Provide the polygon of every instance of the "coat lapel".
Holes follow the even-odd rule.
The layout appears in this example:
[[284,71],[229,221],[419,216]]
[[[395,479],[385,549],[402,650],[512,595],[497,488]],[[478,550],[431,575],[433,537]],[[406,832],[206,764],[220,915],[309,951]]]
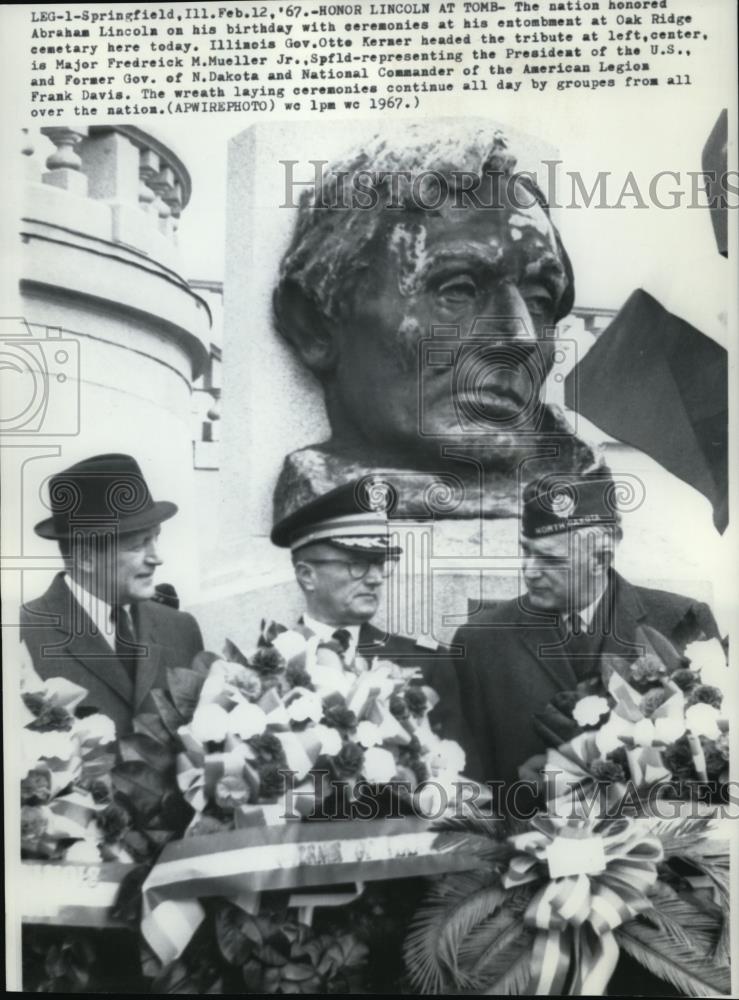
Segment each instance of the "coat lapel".
[[138,710],[157,680],[164,650],[158,628],[158,624],[154,610],[150,602],[142,602],[136,606],[137,628],[137,642],[144,648],[137,658],[136,673],[136,682],[134,700],[134,712]]
[[551,612],[538,611],[530,606],[524,594],[519,598],[511,621],[505,623],[501,633],[501,626],[497,626],[495,637],[491,636],[491,641],[497,644],[502,641],[503,645],[509,644],[535,663],[558,689],[567,690],[575,688],[576,678],[563,645],[558,622],[558,616]]
[[127,672],[106,640],[99,632],[88,615],[77,601],[64,581],[63,574],[58,574],[47,593],[44,601],[45,609],[53,620],[48,624],[62,639],[56,643],[49,642],[42,645],[42,653],[61,659],[73,658],[88,671],[108,686],[126,702],[131,703],[131,683]]

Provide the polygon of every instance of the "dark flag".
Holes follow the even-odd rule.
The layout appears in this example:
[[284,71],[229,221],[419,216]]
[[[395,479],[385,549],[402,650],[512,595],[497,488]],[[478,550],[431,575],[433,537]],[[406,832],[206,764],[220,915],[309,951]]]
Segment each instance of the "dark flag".
[[722,534],[728,523],[728,371],[726,350],[694,327],[665,310],[653,297],[641,289],[634,291],[615,318],[565,381],[566,404],[611,436],[641,450],[707,497],[713,506],[713,522]]
[[724,257],[728,257],[728,209],[727,176],[728,115],[727,110],[723,108],[710,134],[702,153],[702,167],[706,182],[706,191],[709,201],[711,220],[718,250]]

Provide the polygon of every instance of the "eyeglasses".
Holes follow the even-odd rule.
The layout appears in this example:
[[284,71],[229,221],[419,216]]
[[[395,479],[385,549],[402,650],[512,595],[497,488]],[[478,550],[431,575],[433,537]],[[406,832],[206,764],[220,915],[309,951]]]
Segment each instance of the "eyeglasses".
[[398,561],[393,559],[382,560],[357,558],[352,560],[334,559],[305,559],[301,561],[311,564],[337,564],[346,567],[350,577],[355,580],[363,579],[372,567],[377,568],[383,579],[388,578]]

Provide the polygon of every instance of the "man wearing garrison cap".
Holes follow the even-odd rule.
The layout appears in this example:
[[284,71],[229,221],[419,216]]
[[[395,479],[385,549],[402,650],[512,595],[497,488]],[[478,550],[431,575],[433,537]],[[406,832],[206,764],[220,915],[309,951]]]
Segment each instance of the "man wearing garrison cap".
[[[157,601],[154,575],[162,560],[157,546],[161,523],[177,514],[178,507],[170,501],[154,501],[137,462],[126,454],[107,454],[90,457],[49,478],[50,517],[34,526],[38,536],[58,543],[66,568],[55,577],[46,593],[21,608],[21,637],[29,650],[35,670],[42,678],[63,677],[88,691],[81,707],[93,708],[114,720],[118,736],[129,735],[135,714],[153,710],[152,691],[165,685],[167,667],[188,667],[204,644],[195,618]],[[167,586],[168,599],[172,602],[173,587]]]
[[359,672],[374,658],[390,659],[402,667],[420,667],[424,683],[433,688],[441,699],[430,715],[432,725],[445,737],[466,744],[466,728],[462,719],[455,671],[433,640],[425,641],[385,633],[371,623],[379,607],[385,579],[390,575],[403,551],[393,543],[382,485],[368,477],[338,487],[297,509],[274,526],[270,539],[276,546],[290,548],[296,580],[303,593],[306,609],[299,622],[299,629],[307,636],[317,635],[340,655],[347,671]]
[[681,652],[689,642],[719,635],[710,607],[678,594],[631,585],[613,569],[616,549],[622,536],[621,517],[615,502],[616,484],[605,469],[587,476],[549,475],[529,484],[524,491],[520,539],[526,592],[517,598],[487,606],[456,633],[453,644],[464,650],[456,662],[463,709],[482,764],[481,780],[517,781],[519,767],[546,747],[533,726],[533,716],[542,712],[557,692],[575,689],[578,683],[597,676],[600,656],[611,653],[633,661],[642,652],[636,640],[637,626],[651,626]]

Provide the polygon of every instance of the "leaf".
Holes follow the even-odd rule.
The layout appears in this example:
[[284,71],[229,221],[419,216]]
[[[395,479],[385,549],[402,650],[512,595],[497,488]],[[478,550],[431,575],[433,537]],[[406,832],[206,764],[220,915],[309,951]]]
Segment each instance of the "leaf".
[[164,967],[151,984],[151,993],[178,994],[198,994],[199,990],[196,976],[182,960],[177,960]]
[[699,997],[711,997],[717,994],[729,994],[731,987],[729,965],[720,965],[707,954],[696,954],[678,946],[670,935],[638,920],[632,920],[618,928],[614,932],[621,947],[651,973],[671,984],[686,996]]
[[368,955],[368,948],[352,934],[344,934],[339,937],[327,947],[320,962],[317,967],[317,971],[326,978],[331,978],[346,969],[360,965],[365,961]]
[[282,968],[281,973],[283,980],[287,980],[293,982],[303,982],[315,976],[315,971],[311,965],[306,963],[287,962]]
[[180,714],[187,722],[192,719],[204,681],[203,677],[188,668],[167,668],[167,677],[169,692],[175,707]]
[[712,821],[711,817],[700,817],[663,820],[656,823],[651,832],[660,839],[666,859],[675,854],[683,854],[696,848],[696,843],[708,834]]
[[236,662],[247,667],[250,665],[248,660],[240,650],[229,638],[224,641],[223,654],[225,659],[231,662]]
[[163,690],[156,688],[152,688],[150,693],[158,712],[162,723],[168,732],[172,737],[176,737],[179,727],[185,724],[185,720],[175,708],[168,696]]
[[131,761],[124,761],[116,766],[111,776],[114,788],[125,796],[144,824],[159,810],[162,798],[168,787],[164,778],[156,771],[143,762]]
[[522,916],[509,910],[503,910],[479,929],[480,939],[486,931],[488,946],[470,974],[470,980],[479,992],[491,995],[526,995],[530,985],[533,959],[532,954],[536,933],[523,925]]
[[152,867],[148,865],[137,865],[123,877],[117,892],[115,901],[110,914],[114,919],[122,921],[137,929],[141,918],[141,888]]
[[247,994],[258,994],[263,992],[263,968],[260,962],[256,959],[250,959],[242,965],[242,975]]
[[220,658],[217,654],[207,651],[200,651],[193,659],[190,667],[191,671],[195,673],[205,680],[210,672],[210,668],[214,662]]
[[262,945],[262,934],[255,919],[238,908],[229,904],[224,904],[216,911],[215,920],[216,939],[222,955],[231,965],[242,965],[250,959],[255,949]]
[[118,744],[121,757],[124,761],[136,761],[144,763],[154,770],[163,774],[167,774],[174,770],[174,758],[167,748],[151,736],[136,732],[130,735],[120,738]]
[[448,974],[456,972],[458,948],[462,940],[472,929],[500,904],[497,872],[489,870],[462,872],[439,880],[435,883],[415,916],[404,946],[404,956],[412,980],[421,992],[439,992]]
[[159,715],[152,713],[142,713],[133,720],[134,732],[146,735],[166,746],[170,746],[170,733],[164,725]]
[[720,930],[720,923],[678,893],[664,882],[658,882],[651,898],[653,909],[645,912],[642,917],[651,921],[666,934],[672,938],[676,945],[689,950],[709,951]]

